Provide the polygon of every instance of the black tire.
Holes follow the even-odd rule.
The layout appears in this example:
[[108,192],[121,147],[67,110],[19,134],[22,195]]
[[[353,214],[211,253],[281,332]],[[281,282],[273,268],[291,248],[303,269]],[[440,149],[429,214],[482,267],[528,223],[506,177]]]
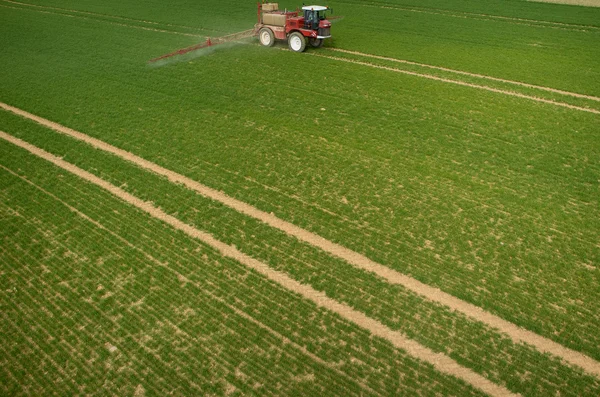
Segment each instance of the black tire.
[[323,46],[324,40],[322,39],[314,38],[310,38],[309,41],[310,45],[314,48],[319,48]]
[[304,52],[306,48],[306,40],[304,36],[300,33],[298,32],[294,32],[289,35],[288,40],[288,45],[290,49],[291,50],[295,52]]
[[272,47],[275,43],[275,38],[274,34],[272,30],[268,28],[261,28],[258,34],[258,37],[260,42],[263,46]]

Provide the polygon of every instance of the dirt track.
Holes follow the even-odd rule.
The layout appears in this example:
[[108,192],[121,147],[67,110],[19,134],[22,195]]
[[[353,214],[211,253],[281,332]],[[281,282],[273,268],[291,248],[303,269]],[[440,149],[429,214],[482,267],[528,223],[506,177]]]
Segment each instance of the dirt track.
[[315,290],[311,287],[300,283],[281,272],[274,270],[267,265],[244,254],[235,248],[217,240],[211,235],[195,228],[167,214],[152,204],[144,201],[105,181],[88,172],[77,167],[41,149],[4,132],[0,131],[1,138],[34,154],[75,175],[108,191],[113,195],[194,238],[199,240],[219,251],[224,256],[232,258],[292,291],[335,313],[369,331],[374,335],[389,341],[397,348],[405,350],[409,354],[432,365],[440,372],[457,377],[492,396],[516,396],[504,387],[497,385],[471,370],[460,365],[445,355],[437,353],[422,345],[387,327],[378,321],[368,317],[347,305],[338,302],[328,297],[322,292]]
[[512,91],[503,90],[487,86],[469,83],[458,80],[447,79],[432,75],[403,70],[350,59],[324,55],[320,54],[310,54],[313,56],[360,65],[395,72],[429,79],[483,90],[516,97],[567,108],[596,114],[600,114],[600,110],[572,105],[567,103],[555,101],[543,98],[527,95]]
[[472,77],[493,81],[512,84],[514,85],[546,91],[563,95],[592,100],[596,101],[600,101],[600,97],[591,96],[552,88],[499,78],[457,70],[431,65],[393,58],[353,51],[346,50],[335,48],[327,48],[332,51],[356,55],[376,59],[423,67]]
[[359,387],[372,394],[376,394],[376,392],[366,385],[362,384],[335,366],[317,356],[309,351],[303,346],[297,344],[281,334],[241,310],[237,307],[230,304],[222,298],[208,291],[201,285],[186,278],[182,274],[178,272],[141,249],[103,225],[62,200],[58,197],[23,176],[0,164],[0,168],[29,184],[55,200],[75,214],[111,235],[129,247],[138,251],[153,263],[154,265],[159,266],[174,274],[179,279],[186,279],[186,282],[190,283],[233,311],[237,314],[273,335],[283,343],[293,347],[312,360],[336,372],[339,376],[344,377],[350,382],[355,382]]
[[0,107],[11,112],[84,142],[96,148],[104,150],[153,172],[166,177],[173,182],[183,184],[188,188],[238,211],[252,217],[348,262],[354,266],[376,274],[393,284],[400,284],[411,291],[466,315],[506,334],[515,342],[524,342],[533,346],[539,351],[552,354],[573,365],[577,365],[589,373],[600,378],[600,363],[584,354],[565,347],[549,339],[522,328],[474,305],[373,261],[363,255],[341,246],[254,207],[172,171],[109,144],[53,122],[0,102]]
[[[549,21],[533,19],[513,17],[509,17],[497,15],[467,12],[453,11],[442,9],[430,8],[408,7],[396,6],[383,3],[374,3],[372,4],[362,4],[360,6],[419,13],[434,15],[438,15],[456,18],[464,18],[503,22],[540,28],[548,28],[572,31],[576,31],[599,30],[600,26],[573,24],[569,23]],[[541,2],[553,2],[566,4],[566,2],[571,0],[548,0],[538,0]],[[578,1],[591,3],[599,0],[572,0],[573,2]],[[528,0],[531,1],[538,1],[536,0]]]

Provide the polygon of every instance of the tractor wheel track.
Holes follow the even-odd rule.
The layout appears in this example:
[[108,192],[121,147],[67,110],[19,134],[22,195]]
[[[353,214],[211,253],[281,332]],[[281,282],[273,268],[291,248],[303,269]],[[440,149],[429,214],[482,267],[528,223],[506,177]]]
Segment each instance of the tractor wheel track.
[[413,6],[405,7],[388,3],[374,1],[366,3],[357,3],[346,1],[341,2],[358,6],[393,10],[444,16],[455,18],[470,19],[492,21],[511,23],[511,24],[528,26],[540,28],[547,28],[571,31],[584,32],[600,32],[600,26],[590,25],[583,25],[561,22],[549,21],[525,18],[511,17],[498,15],[448,10],[433,8]]
[[312,56],[364,66],[419,77],[446,83],[454,84],[477,89],[484,90],[496,93],[534,101],[575,110],[597,114],[600,114],[600,110],[578,106],[563,102],[556,101],[539,97],[528,95],[513,91],[504,90],[488,86],[470,83],[459,80],[448,79],[429,74],[414,72],[375,64],[367,62],[344,58],[313,53]]
[[410,355],[430,364],[437,370],[447,375],[453,376],[493,396],[501,397],[506,396],[518,396],[509,390],[492,382],[468,368],[462,366],[444,354],[437,353],[400,333],[392,330],[378,321],[369,317],[347,305],[328,297],[323,293],[293,279],[286,274],[275,270],[263,263],[216,239],[210,234],[193,227],[166,213],[157,207],[134,196],[98,177],[58,157],[7,133],[0,131],[0,138],[26,150],[32,154],[46,160],[63,169],[77,176],[106,190],[118,198],[181,231],[193,238],[197,239],[210,246],[225,256],[233,259],[256,271],[271,280],[321,307],[333,312],[377,336],[390,342],[397,348],[405,351]]
[[600,97],[588,95],[542,86],[511,80],[505,79],[479,74],[443,67],[415,62],[406,60],[360,52],[336,48],[327,48],[331,51],[354,55],[375,59],[422,67],[447,72],[498,82],[512,84],[518,86],[540,90],[563,95],[600,102]]
[[[82,11],[35,5],[17,2],[10,0],[0,0],[0,7],[18,10],[28,10],[34,12],[88,20],[105,23],[113,25],[155,32],[173,34],[191,37],[205,37],[204,34],[189,33],[163,29],[155,27],[136,25],[129,24],[125,22],[135,22],[153,26],[164,25],[166,26],[181,27],[189,29],[189,27],[176,25],[165,24],[161,24],[154,22],[104,14],[95,13]],[[101,18],[107,18],[114,19],[113,21]],[[123,21],[123,22],[117,22],[114,20]]]
[[218,296],[211,292],[204,289],[200,283],[188,279],[181,273],[162,262],[128,240],[115,232],[108,227],[93,219],[55,195],[25,177],[6,167],[0,163],[0,168],[25,182],[55,200],[75,214],[91,224],[114,237],[128,247],[137,251],[149,260],[155,265],[162,268],[171,273],[180,280],[185,280],[202,292],[234,312],[241,317],[251,322],[275,337],[280,340],[283,345],[289,345],[306,357],[321,365],[330,369],[349,382],[357,384],[361,388],[368,394],[375,395],[379,394],[367,385],[363,384],[341,370],[331,363],[311,352],[305,347],[298,344],[245,312],[237,307],[229,303],[223,298]]
[[268,225],[339,258],[360,269],[374,273],[392,284],[398,284],[431,301],[439,303],[486,325],[496,329],[510,337],[516,343],[525,343],[531,345],[541,352],[558,356],[567,363],[580,367],[586,372],[600,378],[600,362],[582,353],[563,346],[552,340],[516,325],[471,303],[462,300],[439,289],[428,285],[388,267],[373,261],[365,256],[333,242],[243,202],[182,175],[144,159],[134,154],[82,133],[1,102],[0,108],[36,122],[53,130],[84,142],[96,148],[113,154],[140,167],[165,177],[174,183],[178,183],[204,196],[219,202],[243,214],[259,220]]

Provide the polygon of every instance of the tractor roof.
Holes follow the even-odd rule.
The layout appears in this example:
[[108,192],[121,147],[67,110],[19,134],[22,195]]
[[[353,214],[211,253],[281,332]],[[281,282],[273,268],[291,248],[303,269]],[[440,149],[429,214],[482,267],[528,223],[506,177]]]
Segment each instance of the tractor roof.
[[312,5],[308,6],[304,6],[303,5],[302,10],[310,10],[319,11],[323,11],[328,9],[328,7],[316,5]]

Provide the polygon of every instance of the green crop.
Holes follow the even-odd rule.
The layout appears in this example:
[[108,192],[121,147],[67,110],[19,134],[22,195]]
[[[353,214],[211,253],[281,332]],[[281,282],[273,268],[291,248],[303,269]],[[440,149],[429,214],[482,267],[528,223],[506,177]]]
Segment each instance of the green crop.
[[[420,363],[356,327],[304,301],[231,260],[224,259],[208,248],[134,210],[97,188],[68,175],[6,143],[1,143],[4,163],[19,164],[18,173],[2,164],[2,262],[3,326],[5,361],[3,383],[5,390],[15,392],[28,390],[42,394],[53,391],[59,393],[92,392],[101,388],[107,393],[127,391],[130,395],[139,384],[150,394],[224,393],[236,389],[238,393],[283,394],[393,394],[478,393],[450,377],[443,378],[429,366]],[[70,208],[71,200],[89,219],[84,218]],[[19,368],[33,377],[19,376]],[[58,176],[62,184],[54,184]]]
[[[0,101],[89,134],[255,206],[561,344],[600,361],[598,206],[600,102],[600,22],[598,9],[513,1],[337,1],[328,5],[345,18],[332,26],[333,39],[322,48],[300,55],[287,51],[283,43],[270,50],[247,42],[211,48],[151,65],[147,60],[219,35],[251,28],[255,22],[255,2],[196,2],[65,1],[41,0],[18,4],[0,0]],[[190,298],[190,307],[218,297],[250,314],[256,304],[263,323],[325,360],[348,362],[354,351],[340,343],[355,331],[363,348],[358,362],[340,369],[382,394],[395,394],[398,373],[411,374],[404,385],[421,383],[420,376],[440,376],[440,393],[449,393],[455,383],[381,342],[368,341],[360,329],[345,323],[347,333],[315,336],[320,322],[299,330],[305,316],[332,316],[288,296],[292,311],[267,306],[287,293],[193,241],[143,217],[110,198],[2,143],[0,164],[32,180],[193,281],[181,289],[168,269],[150,265],[146,257],[109,233],[98,230],[7,171],[2,172],[2,282],[6,343],[1,384],[11,393],[24,381],[34,395],[50,390],[72,394],[78,391],[73,379],[89,391],[102,385],[104,364],[113,366],[108,390],[134,392],[141,379],[153,374],[150,390],[163,395],[180,376],[218,394],[226,392],[225,380],[247,394],[251,382],[235,378],[229,358],[245,334],[260,343],[263,331],[238,319],[231,327],[241,327],[237,337],[219,333],[220,325],[192,323],[184,330],[217,334],[212,344],[225,353],[205,362],[199,346],[189,347],[190,354],[157,345],[138,347],[147,323],[163,322],[155,338],[171,333],[168,346],[192,345],[190,337],[174,334],[171,325],[185,321],[174,310]],[[157,205],[169,213],[339,301],[345,303],[516,392],[526,395],[595,395],[598,380],[473,321],[357,269],[258,222],[85,145],[0,110],[0,129],[45,149]],[[263,394],[330,393],[348,386],[347,394],[360,393],[360,386],[325,370],[311,385],[277,389],[277,383],[308,365],[293,349],[281,355],[287,369],[262,362],[259,351],[248,352],[254,379],[265,378]],[[135,269],[136,279],[119,299],[103,296],[86,276],[104,286]],[[135,302],[147,295],[149,316],[136,312],[128,319],[131,330],[116,326],[122,298]],[[221,269],[227,281],[190,270],[198,267],[197,248]],[[390,71],[381,67],[483,86],[478,88]],[[170,279],[164,287],[183,291],[162,296],[148,289]],[[129,347],[118,358],[110,350],[117,339]],[[575,96],[512,83],[519,82],[585,95]],[[16,285],[28,285],[17,301],[8,294]],[[42,271],[53,263],[66,266],[61,273]],[[193,283],[205,285],[210,295],[199,297]],[[411,61],[418,65],[373,58],[369,54]],[[185,360],[191,360],[199,375],[186,373]],[[514,82],[497,81],[453,72],[473,73]],[[239,291],[244,277],[253,279],[253,287]],[[80,364],[75,368],[53,364],[69,362],[70,356]],[[376,356],[365,353],[370,343],[378,343]],[[156,357],[179,365],[148,364]],[[59,333],[66,339],[52,340],[45,330]],[[13,215],[28,210],[25,224]],[[192,382],[177,392],[193,393]],[[280,7],[295,8],[298,4],[286,0]],[[277,344],[265,336],[264,349]],[[84,269],[88,260],[104,262]],[[388,372],[376,374],[380,361]],[[529,97],[521,98],[497,91],[508,91]],[[28,331],[37,316],[43,322]],[[578,108],[552,105],[550,100]],[[340,53],[337,48],[363,54]]]
[[[431,304],[398,286],[392,286],[368,273],[356,269],[317,250],[219,204],[203,198],[183,187],[174,186],[166,180],[142,170],[124,161],[14,116],[4,114],[5,123],[11,132],[87,170],[145,200],[150,201],[182,220],[212,234],[220,240],[232,245],[279,270],[284,271],[302,283],[311,285],[336,300],[344,302],[433,349],[448,354],[462,364],[493,379],[525,395],[564,393],[575,395],[587,395],[599,387],[597,380],[568,368],[555,359],[551,359],[524,345],[512,343],[508,338],[438,305]],[[140,230],[131,229],[128,239],[139,239]],[[80,199],[69,199],[70,204],[78,208]],[[295,332],[292,322],[286,324],[287,332]],[[154,241],[152,237],[143,232],[143,240]],[[169,262],[169,254],[158,258]],[[111,228],[123,227],[112,223]],[[63,195],[69,196],[68,189]],[[95,217],[103,217],[100,212]],[[279,322],[275,316],[272,321]]]

